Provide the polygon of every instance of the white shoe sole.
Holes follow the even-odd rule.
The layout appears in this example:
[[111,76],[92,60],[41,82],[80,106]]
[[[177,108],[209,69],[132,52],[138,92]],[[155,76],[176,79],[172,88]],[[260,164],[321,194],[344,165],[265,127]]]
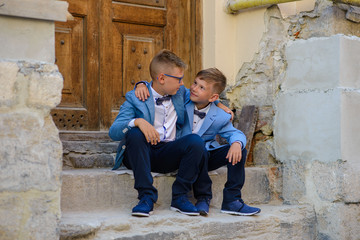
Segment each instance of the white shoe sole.
[[260,212],[261,211],[259,211],[252,213],[242,213],[233,211],[221,210],[221,213],[225,213],[233,215],[244,216],[251,216],[256,214]]
[[136,212],[132,212],[132,216],[144,217],[148,217],[153,214],[153,211],[148,212],[150,213]]
[[173,207],[169,208],[173,211],[179,212],[186,215],[193,216],[199,216],[200,214],[201,213],[187,212],[181,211],[180,209]]

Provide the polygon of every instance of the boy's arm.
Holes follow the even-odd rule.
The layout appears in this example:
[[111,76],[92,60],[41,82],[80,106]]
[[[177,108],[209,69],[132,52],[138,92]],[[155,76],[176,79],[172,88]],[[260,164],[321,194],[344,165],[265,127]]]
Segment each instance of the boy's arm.
[[109,130],[109,135],[111,139],[115,141],[119,141],[126,137],[125,136],[125,135],[130,128],[128,125],[131,120],[135,118],[135,110],[131,103],[127,101],[125,101],[121,107],[119,113],[116,118]]
[[156,130],[153,125],[152,125],[144,119],[142,118],[136,118],[134,122],[135,127],[138,127],[144,135],[146,137],[147,141],[153,145],[155,145],[160,142],[160,136],[158,132]]
[[230,164],[231,162],[233,166],[234,165],[240,162],[242,157],[242,147],[240,142],[233,142],[235,143],[231,144],[230,148],[226,157],[226,160],[227,158]]
[[[135,108],[128,99],[128,94],[127,99],[121,107],[118,115],[109,130],[109,135],[111,139],[117,141],[122,140],[125,136],[128,130],[132,127],[138,127],[142,132],[145,136],[148,142],[151,142],[152,145],[156,145],[160,140],[159,134],[153,126],[143,118],[136,118]],[[134,118],[133,126],[129,126],[129,124]]]
[[144,101],[150,96],[150,94],[147,86],[148,82],[142,81],[137,83],[136,84],[134,88],[135,90],[135,95],[139,100]]
[[229,161],[230,162],[234,165],[241,161],[242,155],[242,149],[244,149],[246,145],[246,136],[239,130],[234,127],[230,121],[228,121],[221,129],[218,133],[221,137],[225,138],[231,146],[226,157]]
[[[138,82],[135,86],[135,95],[139,100],[144,101],[150,96],[149,91],[147,85],[149,83],[142,81],[140,82]],[[227,113],[231,114],[231,118],[230,121],[232,121],[234,117],[234,113],[226,106],[219,101],[217,99],[215,102],[216,105]],[[189,100],[190,102],[190,91],[187,87],[186,89],[184,99],[185,105]]]
[[232,110],[231,112],[231,109],[227,107],[227,106],[223,104],[219,101],[217,104],[217,108],[218,107],[227,113],[231,114],[230,122],[231,121],[232,121],[234,117],[234,114]]

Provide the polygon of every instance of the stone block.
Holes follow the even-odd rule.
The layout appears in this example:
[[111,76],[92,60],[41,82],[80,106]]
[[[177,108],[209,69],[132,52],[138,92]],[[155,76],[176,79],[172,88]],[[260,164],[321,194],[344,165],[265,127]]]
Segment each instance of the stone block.
[[358,53],[360,50],[360,38],[356,37],[349,37],[342,35],[336,35],[328,38],[312,38],[305,40],[298,40],[289,44],[286,49],[286,57],[288,64],[288,68],[286,74],[286,80],[281,86],[283,90],[297,90],[320,89],[330,89],[338,87],[345,87],[360,88],[360,83],[359,79],[360,71],[356,64],[360,62],[360,56]]
[[257,166],[262,165],[266,165],[273,164],[275,160],[275,155],[273,145],[273,139],[270,139],[266,141],[260,141],[255,144],[253,151],[253,160],[255,165]]
[[341,82],[341,87],[347,88],[351,88],[360,89],[360,70],[359,66],[360,60],[360,38],[355,36],[349,37],[341,36],[340,39],[340,67],[339,65],[340,71],[339,79]]
[[55,62],[55,51],[54,44],[55,40],[54,27],[54,22],[48,21],[41,21],[33,19],[11,17],[0,15],[0,31],[1,35],[0,42],[0,46],[7,46],[0,48],[0,54],[1,58],[19,61],[17,60],[35,61],[53,63]]
[[341,130],[341,143],[342,159],[348,161],[349,165],[350,163],[354,169],[360,170],[360,164],[359,160],[360,150],[359,146],[360,142],[360,126],[359,122],[360,116],[360,111],[357,109],[360,109],[360,91],[355,89],[347,91],[343,90],[341,96],[341,124],[340,128]]
[[16,63],[12,62],[6,62],[0,61],[0,87],[1,85],[0,92],[0,108],[6,107],[10,107],[15,104],[16,104],[16,97],[17,99],[16,92],[16,77],[19,70],[19,68]]
[[191,217],[165,209],[161,210],[155,209],[154,214],[147,218],[135,218],[130,216],[131,212],[130,209],[122,211],[118,209],[113,209],[102,211],[64,212],[60,226],[61,236],[60,240],[77,239],[87,239],[95,237],[95,239],[102,240],[115,239],[140,240],[181,240],[200,239],[204,240],[231,239],[239,239],[256,240],[263,239],[270,240],[274,239],[283,240],[293,240],[316,239],[316,217],[314,211],[311,206],[291,206],[261,205],[262,212],[257,216],[251,217],[241,217],[220,213],[218,209],[210,209],[209,217]]
[[360,229],[359,225],[360,221],[360,205],[357,204],[332,203],[327,205],[326,205],[317,211],[317,219],[319,235],[319,239],[324,240],[350,239],[359,239],[360,233]]
[[272,135],[273,131],[273,124],[274,114],[274,110],[272,106],[263,106],[258,108],[259,112],[258,120],[257,122],[255,132],[260,131],[265,135],[269,136]]
[[324,38],[315,38],[304,40],[298,40],[294,42],[290,42],[286,49],[286,59],[288,63],[288,67],[286,73],[286,80],[281,87],[284,90],[316,89],[330,89],[338,86],[339,82],[340,68],[339,70],[340,62],[340,36],[334,36],[336,37]]
[[344,163],[340,160],[330,163],[325,163],[317,161],[312,162],[310,169],[310,173],[312,177],[311,181],[314,185],[318,196],[321,201],[336,202],[342,201],[344,196],[343,193],[343,186]]
[[60,186],[61,160],[62,151],[57,129],[52,121],[50,116],[44,119],[41,115],[34,113],[23,112],[19,113],[0,114],[0,157],[3,161],[0,161],[0,189],[3,191],[25,191],[31,189],[37,189],[45,191],[56,191]]
[[70,155],[66,156],[71,162],[73,167],[76,168],[87,168],[106,167],[110,168],[114,166],[115,162],[113,156],[109,154],[90,154],[86,155],[80,154],[68,154]]
[[359,171],[360,167],[360,163],[356,164],[356,165],[345,162],[344,166],[343,179],[343,199],[345,203],[355,203],[359,204],[360,202],[360,176]]
[[296,204],[300,202],[306,194],[306,185],[305,183],[306,179],[305,170],[306,168],[303,160],[301,159],[295,161],[287,161],[283,166],[283,198],[285,203],[290,204]]
[[33,72],[30,77],[28,104],[33,107],[50,109],[56,107],[60,103],[61,99],[61,91],[63,87],[63,79],[60,73],[47,73],[41,74],[37,72]]
[[341,132],[340,123],[340,100],[341,92],[338,88],[333,90],[325,92],[312,91],[295,93],[289,92],[285,92],[279,95],[276,103],[277,107],[277,113],[275,117],[275,126],[274,131],[275,149],[276,157],[281,161],[285,161],[301,159],[306,160],[306,159],[315,160],[326,162],[336,161],[337,159],[341,159],[341,140],[340,136]]
[[[125,209],[130,209],[138,203],[137,192],[134,188],[134,180],[132,175],[126,174],[119,175],[109,169],[77,169],[75,170],[64,170],[63,173],[61,204],[62,211],[86,211],[86,209],[106,209],[110,208]],[[271,196],[269,188],[269,182],[266,169],[250,167],[246,169],[246,179],[242,194],[244,201],[249,204],[257,204],[269,202]],[[165,209],[169,208],[171,201],[172,189],[171,187],[175,179],[175,176],[165,176],[161,175],[154,178],[154,185],[158,191],[158,200],[156,204],[156,209]],[[210,205],[220,209],[223,195],[223,188],[227,178],[227,168],[221,168],[212,173],[211,173],[213,197]]]
[[72,152],[77,153],[108,153],[106,154],[116,153],[118,145],[118,143],[116,142],[108,142],[88,141],[63,141],[63,147],[64,153],[68,153]]
[[59,198],[60,192],[43,192],[30,190],[26,192],[0,192],[0,236],[2,240],[25,239],[33,240],[42,239],[59,239],[58,224],[60,217]]

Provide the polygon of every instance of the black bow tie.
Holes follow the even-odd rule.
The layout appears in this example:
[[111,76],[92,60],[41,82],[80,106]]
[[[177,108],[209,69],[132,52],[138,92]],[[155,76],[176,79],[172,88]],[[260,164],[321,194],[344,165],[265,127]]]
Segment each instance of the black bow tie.
[[163,103],[161,102],[167,101],[171,99],[171,96],[169,95],[167,96],[166,96],[159,98],[156,99],[156,103],[157,105],[161,105]]
[[201,112],[197,110],[194,110],[194,114],[196,115],[201,119],[203,119],[206,115],[206,113],[205,112]]

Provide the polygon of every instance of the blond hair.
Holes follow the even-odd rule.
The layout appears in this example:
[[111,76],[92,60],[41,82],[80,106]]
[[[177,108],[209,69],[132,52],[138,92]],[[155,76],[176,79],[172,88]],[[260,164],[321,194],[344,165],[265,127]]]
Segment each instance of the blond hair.
[[185,64],[181,58],[180,58],[174,53],[166,49],[164,49],[155,55],[150,64],[149,69],[152,80],[156,79],[158,74],[168,68],[172,68],[177,67],[182,69],[186,69],[187,65]]
[[215,93],[220,94],[223,92],[226,86],[226,81],[227,81],[225,76],[221,71],[216,68],[209,68],[200,71],[197,73],[196,78],[198,78],[207,82],[212,83],[213,83],[213,88]]

